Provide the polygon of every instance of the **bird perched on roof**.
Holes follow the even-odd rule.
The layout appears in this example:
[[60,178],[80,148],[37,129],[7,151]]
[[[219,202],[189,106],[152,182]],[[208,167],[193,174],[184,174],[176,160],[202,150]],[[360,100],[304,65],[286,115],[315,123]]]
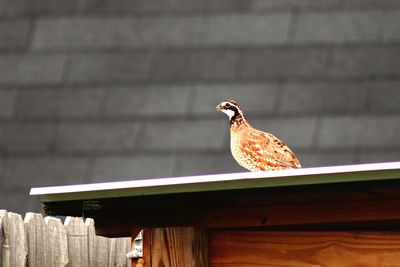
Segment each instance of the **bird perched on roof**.
[[279,139],[272,134],[261,131],[254,128],[247,122],[239,103],[233,100],[222,101],[217,107],[217,110],[225,113],[229,117],[230,123],[230,135],[231,143],[230,145],[232,154],[236,161],[243,167],[251,171],[260,171],[279,170],[297,168],[301,168],[299,161],[293,152]]

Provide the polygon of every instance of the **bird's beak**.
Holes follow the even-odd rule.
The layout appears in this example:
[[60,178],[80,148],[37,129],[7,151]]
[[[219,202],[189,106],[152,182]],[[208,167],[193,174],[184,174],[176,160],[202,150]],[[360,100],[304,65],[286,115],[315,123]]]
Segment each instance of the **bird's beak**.
[[220,104],[216,107],[216,108],[219,112],[222,108],[221,104]]

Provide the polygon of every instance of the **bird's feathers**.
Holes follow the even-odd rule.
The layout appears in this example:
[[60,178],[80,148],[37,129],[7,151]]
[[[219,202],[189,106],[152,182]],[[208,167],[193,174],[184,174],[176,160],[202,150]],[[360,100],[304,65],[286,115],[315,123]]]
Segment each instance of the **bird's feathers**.
[[239,129],[231,129],[231,149],[234,157],[238,162],[241,165],[246,168],[250,168],[251,165],[251,170],[285,169],[290,168],[299,168],[300,164],[293,152],[280,140],[272,134],[260,131],[248,125],[248,127],[243,127]]
[[238,163],[243,167],[252,171],[278,170],[296,168],[300,168],[301,166],[298,159],[288,146],[275,136],[272,134],[261,131],[254,128],[247,122],[241,109],[239,103],[233,100],[228,100],[220,103],[217,107],[217,109],[227,114],[230,120],[231,150],[233,156]]

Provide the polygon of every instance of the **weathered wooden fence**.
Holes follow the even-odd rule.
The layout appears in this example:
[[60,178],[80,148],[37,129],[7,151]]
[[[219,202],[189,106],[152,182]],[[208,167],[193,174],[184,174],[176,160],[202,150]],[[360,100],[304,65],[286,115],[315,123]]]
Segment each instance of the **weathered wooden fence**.
[[82,218],[71,217],[67,217],[63,225],[60,219],[52,217],[47,217],[43,218],[41,214],[31,213],[27,213],[23,221],[21,215],[3,210],[0,210],[0,266],[7,267],[23,267],[72,266],[86,267],[101,266],[131,266],[130,260],[127,259],[126,255],[131,249],[131,243],[130,238],[108,238],[95,235],[94,221],[90,219],[83,220]]

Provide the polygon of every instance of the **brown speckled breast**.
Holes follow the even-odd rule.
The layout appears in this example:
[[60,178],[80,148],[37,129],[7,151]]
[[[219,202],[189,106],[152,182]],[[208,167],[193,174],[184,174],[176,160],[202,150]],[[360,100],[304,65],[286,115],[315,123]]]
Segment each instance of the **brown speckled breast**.
[[282,170],[285,169],[300,168],[301,166],[298,160],[292,151],[280,140],[272,134],[266,133],[253,128],[249,124],[245,123],[236,127],[231,127],[231,152],[236,161],[243,167],[252,171]]

